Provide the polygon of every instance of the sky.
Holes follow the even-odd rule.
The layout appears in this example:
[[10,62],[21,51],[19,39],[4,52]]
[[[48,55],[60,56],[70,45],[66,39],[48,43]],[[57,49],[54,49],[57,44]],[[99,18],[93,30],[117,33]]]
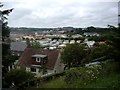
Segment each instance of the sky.
[[4,4],[4,7],[1,9],[5,9],[14,8],[14,9],[10,14],[8,18],[8,25],[11,27],[30,27],[45,28],[64,27],[72,26],[73,27],[86,27],[90,26],[101,27],[107,27],[108,24],[111,25],[117,26],[118,22],[118,1],[120,0],[4,0],[0,1]]

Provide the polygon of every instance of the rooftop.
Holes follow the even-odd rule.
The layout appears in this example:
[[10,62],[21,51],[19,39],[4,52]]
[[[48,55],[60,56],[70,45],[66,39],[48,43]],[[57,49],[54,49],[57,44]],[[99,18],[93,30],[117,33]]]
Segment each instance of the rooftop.
[[47,63],[45,65],[46,68],[49,69],[53,69],[57,59],[58,59],[59,54],[59,50],[48,50],[38,49],[30,48],[26,48],[19,59],[18,63],[17,64],[23,67],[31,67],[31,65],[39,65],[39,63],[35,61],[32,57],[33,56],[41,57],[42,55],[42,57],[47,56],[48,58]]

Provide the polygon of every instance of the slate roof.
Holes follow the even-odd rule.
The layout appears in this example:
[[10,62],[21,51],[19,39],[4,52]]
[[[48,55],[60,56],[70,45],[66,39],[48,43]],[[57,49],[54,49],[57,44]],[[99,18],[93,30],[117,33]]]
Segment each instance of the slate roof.
[[26,42],[11,42],[10,47],[11,50],[14,51],[24,51],[27,46]]

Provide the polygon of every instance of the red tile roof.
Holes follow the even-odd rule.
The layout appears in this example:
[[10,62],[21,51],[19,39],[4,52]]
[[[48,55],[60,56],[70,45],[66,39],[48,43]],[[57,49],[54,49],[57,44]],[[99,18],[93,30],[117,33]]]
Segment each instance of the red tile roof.
[[46,50],[36,49],[30,48],[26,48],[19,59],[18,64],[19,65],[23,67],[31,67],[31,65],[36,65],[40,63],[37,63],[34,59],[33,61],[32,55],[37,54],[42,54],[47,55],[48,59],[47,63],[45,65],[46,68],[49,69],[53,69],[55,65],[56,61],[58,58],[59,52],[61,51],[57,50]]
[[105,41],[102,41],[98,42],[99,44],[106,45],[106,42]]

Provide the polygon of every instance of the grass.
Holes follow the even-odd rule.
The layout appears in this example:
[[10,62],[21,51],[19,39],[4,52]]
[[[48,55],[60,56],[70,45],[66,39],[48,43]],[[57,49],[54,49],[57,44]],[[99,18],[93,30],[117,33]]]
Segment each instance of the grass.
[[120,82],[120,74],[112,74],[110,75],[98,78],[96,81],[94,81],[82,86],[81,87],[79,82],[78,82],[75,84],[73,85],[76,86],[78,88],[82,88],[80,87],[85,88],[119,88]]
[[64,79],[63,75],[62,77],[57,78],[53,80],[49,81],[45,83],[40,84],[39,87],[40,88],[65,88],[66,83],[65,83],[63,79]]
[[95,82],[97,83],[92,83],[89,85],[87,86],[90,87],[101,87],[114,88],[114,87],[118,88],[120,83],[120,75],[118,74],[114,75],[116,74],[112,75],[106,76],[102,78],[100,78]]
[[66,84],[64,81],[64,77],[63,76],[58,78],[51,81],[49,81],[45,83],[40,84],[39,88],[119,88],[120,82],[120,74],[111,74],[111,75],[98,78],[96,81],[91,81],[93,82],[88,83],[85,85],[82,84],[81,86],[81,82],[80,84],[79,79],[75,82],[72,84]]

